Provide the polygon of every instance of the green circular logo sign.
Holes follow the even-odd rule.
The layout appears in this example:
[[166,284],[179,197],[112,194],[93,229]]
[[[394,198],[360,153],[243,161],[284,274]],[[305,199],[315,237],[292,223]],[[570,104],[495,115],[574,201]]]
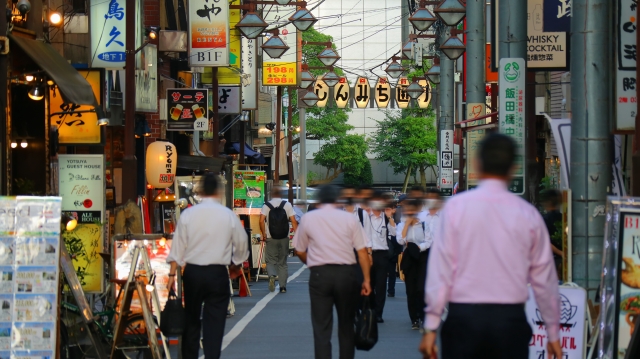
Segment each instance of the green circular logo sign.
[[517,62],[509,62],[511,63],[507,63],[504,67],[503,76],[504,78],[507,82],[514,83],[518,81],[521,75],[520,68]]

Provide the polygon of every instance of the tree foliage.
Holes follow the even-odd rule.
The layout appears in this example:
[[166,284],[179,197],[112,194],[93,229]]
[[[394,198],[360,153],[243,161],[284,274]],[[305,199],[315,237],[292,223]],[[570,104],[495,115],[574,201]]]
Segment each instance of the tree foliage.
[[417,109],[409,109],[401,113],[385,111],[385,119],[378,121],[378,129],[369,139],[368,143],[371,151],[376,154],[376,159],[389,163],[395,174],[404,173],[408,176],[412,171],[417,170],[420,174],[422,186],[426,186],[426,170],[437,165],[436,151],[437,141],[437,132],[434,124],[435,116],[432,109],[423,110]]
[[354,186],[366,185],[370,185],[369,186],[373,184],[373,176],[371,164],[368,159],[364,164],[365,165],[363,169],[359,175],[354,175],[350,172],[345,173],[344,178],[344,184]]

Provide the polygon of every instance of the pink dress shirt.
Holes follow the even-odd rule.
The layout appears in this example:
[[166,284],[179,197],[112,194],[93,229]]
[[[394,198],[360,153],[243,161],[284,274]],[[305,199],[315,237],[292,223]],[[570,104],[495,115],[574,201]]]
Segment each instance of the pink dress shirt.
[[446,204],[441,214],[441,223],[436,232],[428,266],[425,299],[427,303],[425,329],[435,330],[439,327],[444,309],[448,302],[457,303],[511,304],[526,303],[528,296],[528,284],[531,284],[535,297],[546,325],[549,341],[559,340],[560,303],[557,277],[548,234],[542,218],[534,206],[508,191],[505,182],[497,180],[483,180],[476,189],[452,197]]
[[307,252],[307,266],[312,267],[330,264],[347,265],[356,264],[354,249],[359,250],[365,248],[365,234],[358,218],[332,205],[323,205],[321,208],[308,213],[303,216],[293,239],[293,245],[298,252]]

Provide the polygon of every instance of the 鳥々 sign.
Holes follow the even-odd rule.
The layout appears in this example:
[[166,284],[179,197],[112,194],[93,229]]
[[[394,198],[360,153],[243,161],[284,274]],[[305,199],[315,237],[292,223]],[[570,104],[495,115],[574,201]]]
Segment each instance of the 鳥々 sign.
[[368,78],[364,77],[358,77],[355,86],[354,90],[355,96],[355,100],[357,108],[366,108],[369,102],[370,98],[370,87],[369,83]]
[[616,127],[617,130],[633,130],[635,127],[635,116],[637,112],[637,93],[636,64],[636,33],[638,24],[635,7],[638,1],[632,0],[618,0],[617,26],[618,32],[617,57],[616,92],[616,106],[617,110]]
[[265,86],[293,86],[297,85],[297,81],[298,67],[300,62],[298,58],[298,36],[300,33],[292,23],[287,19],[295,13],[296,8],[289,6],[268,5],[263,8],[263,18],[271,26],[279,28],[280,33],[279,37],[289,48],[280,58],[276,59],[271,58],[265,51],[262,55],[263,64],[262,75],[263,79],[262,84]]
[[242,110],[248,110],[257,109],[257,92],[258,86],[256,58],[257,59],[256,49],[257,39],[248,39],[243,37],[241,38],[242,46],[242,77],[241,81],[242,89]]
[[[67,145],[75,144],[79,145],[98,144],[102,144],[101,131],[101,127],[97,125],[98,117],[96,112],[91,112],[94,108],[93,106],[83,105],[78,105],[71,103],[65,103],[57,87],[50,86],[49,99],[49,112],[51,121],[51,125],[58,128],[59,143]],[[104,75],[104,69],[84,69],[78,71],[81,76],[86,79],[91,86],[95,97],[98,101],[98,105],[102,106]]]
[[439,186],[443,196],[452,196],[453,192],[453,182],[454,178],[453,174],[454,158],[454,130],[441,130],[440,147],[440,179]]
[[[560,295],[560,344],[563,354],[562,359],[584,359],[586,354],[586,324],[587,296],[586,292],[583,288],[575,287],[563,287],[559,287]],[[529,297],[526,303],[525,310],[527,319],[532,329],[533,333],[529,346],[529,359],[546,358],[552,357],[547,351],[547,333],[544,319],[537,305],[533,291],[529,287]]]
[[375,100],[378,108],[387,108],[391,100],[391,87],[387,78],[385,77],[380,77],[377,82],[375,86]]
[[[125,5],[125,0],[105,0],[91,3],[90,9],[91,39],[91,67],[111,69],[124,69],[126,54],[126,31],[125,20],[126,16]],[[141,19],[140,2],[136,1],[136,23],[141,23]],[[136,32],[136,46],[141,40],[141,31],[142,27]]]
[[220,0],[188,0],[189,16],[189,62],[190,66],[229,66],[229,2]]
[[209,91],[206,89],[167,89],[167,126],[167,131],[193,131],[196,120],[209,118],[207,115]]
[[499,107],[499,128],[500,132],[512,138],[516,144],[516,150],[512,183],[508,186],[510,191],[517,194],[524,194],[524,188],[525,168],[524,164],[525,144],[525,89],[526,83],[524,74],[526,70],[524,58],[503,58],[500,60],[499,77],[499,88],[500,92],[499,97],[500,102]]
[[74,265],[84,268],[83,288],[85,292],[102,292],[104,271],[102,265],[102,259],[99,254],[102,250],[104,241],[103,234],[104,211],[105,207],[104,155],[62,155],[58,156],[59,182],[59,194],[62,199],[62,211],[68,213],[79,222],[74,231],[67,231],[62,235],[67,244],[73,243],[84,247],[83,251],[74,260]]

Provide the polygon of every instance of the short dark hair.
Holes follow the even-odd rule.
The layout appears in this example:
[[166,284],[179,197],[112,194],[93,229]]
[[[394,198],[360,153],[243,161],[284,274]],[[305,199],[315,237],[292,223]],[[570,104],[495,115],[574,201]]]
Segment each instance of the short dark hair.
[[481,170],[481,173],[498,176],[507,176],[514,163],[516,146],[515,142],[509,137],[505,135],[497,133],[493,133],[486,136],[480,143],[479,157]]
[[367,185],[361,185],[356,188],[357,193],[360,193],[367,190],[372,190],[371,186]]
[[336,203],[340,195],[340,190],[337,186],[333,185],[325,185],[320,188],[317,196],[319,201],[323,204],[327,204]]
[[411,187],[410,192],[418,191],[424,194],[425,193],[425,189],[421,186],[417,185]]
[[413,198],[415,199],[410,199],[404,202],[404,206],[409,206],[418,209],[422,207],[423,203],[420,199],[417,199]]
[[555,189],[547,189],[541,192],[541,202],[549,202],[552,206],[556,207],[561,203],[561,199],[562,195],[561,195],[560,191],[559,191]]
[[218,191],[218,179],[216,174],[209,172],[204,175],[201,180],[201,188],[202,192],[205,196],[209,196],[216,195]]

